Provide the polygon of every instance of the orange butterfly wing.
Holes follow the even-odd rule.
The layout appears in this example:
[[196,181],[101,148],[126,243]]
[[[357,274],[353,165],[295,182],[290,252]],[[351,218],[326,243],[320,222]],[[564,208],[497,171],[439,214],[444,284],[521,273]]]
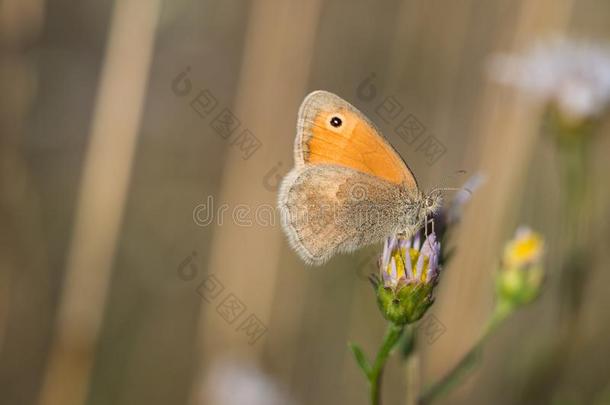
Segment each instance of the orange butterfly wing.
[[406,164],[388,142],[381,136],[375,127],[363,114],[350,104],[334,94],[324,91],[315,91],[306,97],[300,109],[298,123],[298,132],[295,147],[295,164],[332,164],[346,167],[381,178],[391,183],[399,185],[403,184],[410,189],[417,189],[417,183],[413,174]]

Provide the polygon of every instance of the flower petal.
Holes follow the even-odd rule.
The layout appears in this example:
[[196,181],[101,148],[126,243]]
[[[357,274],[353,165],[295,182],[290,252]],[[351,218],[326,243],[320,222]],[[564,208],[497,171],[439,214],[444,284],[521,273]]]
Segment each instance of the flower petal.
[[410,248],[407,248],[405,252],[405,271],[407,280],[409,280],[413,279],[413,274],[412,263],[411,259]]
[[385,270],[389,264],[390,257],[391,255],[390,242],[390,238],[389,238],[384,241],[384,246],[381,261],[381,268]]
[[390,280],[393,285],[396,285],[398,280],[397,279],[397,268],[395,260],[393,256],[391,259],[390,270]]
[[423,271],[424,265],[424,253],[423,255],[420,251],[420,255],[419,253],[416,265],[415,278],[416,280],[420,280]]
[[419,232],[418,232],[413,239],[413,246],[416,250],[420,250],[421,244],[421,240]]

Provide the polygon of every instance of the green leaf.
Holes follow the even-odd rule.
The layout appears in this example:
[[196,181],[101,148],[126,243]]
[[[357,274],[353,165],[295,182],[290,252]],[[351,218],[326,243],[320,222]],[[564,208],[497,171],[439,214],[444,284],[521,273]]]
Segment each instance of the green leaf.
[[348,345],[352,352],[359,366],[365,374],[368,379],[371,372],[371,366],[361,348],[355,343],[349,342]]

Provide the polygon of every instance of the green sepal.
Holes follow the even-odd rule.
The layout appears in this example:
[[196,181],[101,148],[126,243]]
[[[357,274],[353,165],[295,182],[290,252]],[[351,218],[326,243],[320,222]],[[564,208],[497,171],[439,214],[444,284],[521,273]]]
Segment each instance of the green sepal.
[[543,280],[543,272],[541,266],[536,265],[526,270],[517,268],[504,269],[498,272],[496,279],[496,289],[497,295],[500,301],[504,301],[515,307],[527,304],[536,299],[539,294],[541,284]]
[[418,283],[402,286],[397,289],[394,289],[380,285],[377,290],[377,299],[380,310],[386,319],[398,325],[403,325],[415,322],[422,318],[427,309],[432,305],[433,301],[431,292],[434,287],[432,283],[428,284]]

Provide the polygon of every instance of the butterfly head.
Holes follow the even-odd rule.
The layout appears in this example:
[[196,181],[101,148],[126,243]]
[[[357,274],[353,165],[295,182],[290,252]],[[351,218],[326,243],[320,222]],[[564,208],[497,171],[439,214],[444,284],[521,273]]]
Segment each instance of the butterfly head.
[[442,204],[442,195],[437,191],[433,190],[433,191],[427,194],[421,193],[417,200],[416,207],[415,224],[415,230],[425,226],[430,219],[440,208]]
[[402,213],[398,217],[396,222],[397,228],[397,233],[403,233],[411,235],[422,227],[431,216],[440,209],[442,202],[442,197],[439,191],[433,191],[429,193],[424,193],[416,189],[415,193],[410,192],[408,197],[404,199],[405,203],[402,207]]
[[420,211],[422,216],[425,218],[437,212],[440,208],[442,204],[442,195],[439,190],[434,190],[423,197],[423,201],[422,206]]

